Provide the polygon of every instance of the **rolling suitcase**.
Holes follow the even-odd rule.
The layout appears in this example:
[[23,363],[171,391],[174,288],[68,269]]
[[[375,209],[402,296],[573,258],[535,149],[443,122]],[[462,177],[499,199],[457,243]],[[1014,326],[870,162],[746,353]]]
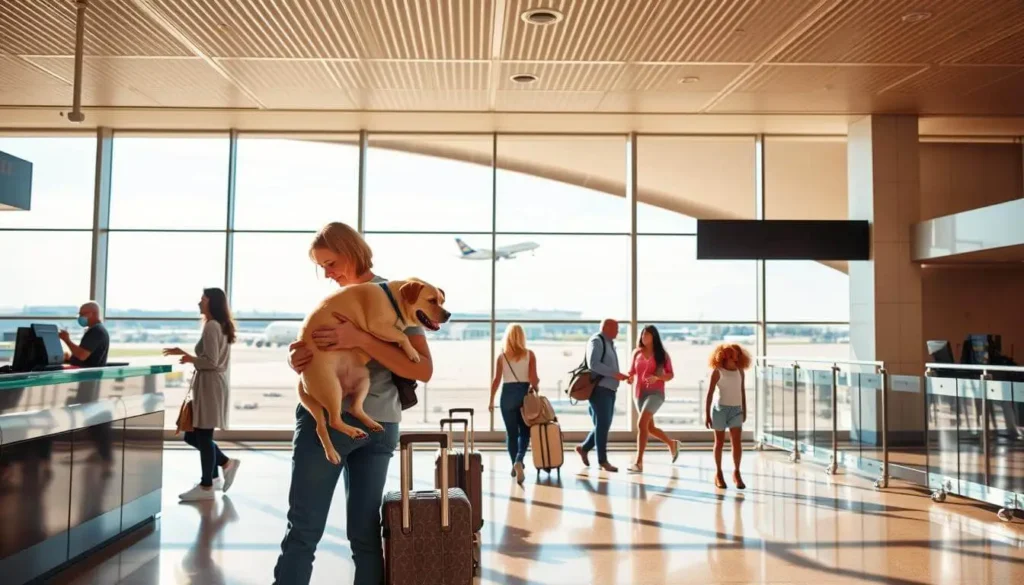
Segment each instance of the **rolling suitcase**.
[[448,435],[444,433],[407,433],[400,436],[401,462],[400,477],[401,491],[387,493],[384,499],[382,514],[386,583],[390,585],[470,585],[473,579],[473,547],[472,514],[470,503],[462,489],[448,487],[448,457],[442,457],[441,490],[412,491],[412,447],[414,443],[439,442],[443,453],[449,449]]
[[530,427],[530,446],[533,456],[533,462],[536,469],[538,478],[542,470],[549,473],[553,470],[556,470],[560,479],[560,468],[564,461],[564,450],[561,430],[557,422],[537,424]]
[[[454,432],[456,424],[464,424],[464,447],[461,453],[452,448],[449,455],[449,485],[463,489],[470,501],[473,515],[474,547],[474,574],[479,574],[479,568],[481,548],[481,532],[484,522],[482,516],[482,479],[483,467],[481,454],[474,449],[475,441],[474,408],[458,408],[449,410],[450,417],[457,413],[469,413],[470,420],[450,418],[440,421],[442,431],[447,424]],[[440,459],[435,462],[435,487],[440,487]],[[450,444],[455,445],[450,434]]]

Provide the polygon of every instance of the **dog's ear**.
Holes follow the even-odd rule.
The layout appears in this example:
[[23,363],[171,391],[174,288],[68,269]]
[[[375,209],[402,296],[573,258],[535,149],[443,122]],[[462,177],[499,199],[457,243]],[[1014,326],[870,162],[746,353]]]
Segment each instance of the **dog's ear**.
[[402,285],[399,290],[404,301],[408,304],[413,304],[418,298],[424,286],[421,282],[410,281]]
[[444,290],[440,288],[438,288],[438,290],[442,298],[442,299],[446,299],[446,294]]

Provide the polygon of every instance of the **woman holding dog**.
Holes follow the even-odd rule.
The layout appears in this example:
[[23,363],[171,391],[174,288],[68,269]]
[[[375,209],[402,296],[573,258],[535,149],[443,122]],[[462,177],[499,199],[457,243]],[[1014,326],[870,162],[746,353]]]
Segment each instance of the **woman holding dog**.
[[530,389],[539,386],[535,354],[527,349],[525,333],[521,325],[514,323],[508,326],[504,335],[503,350],[496,360],[488,410],[493,413],[495,405],[495,396],[500,384],[501,388],[500,410],[506,430],[506,441],[509,454],[513,464],[513,474],[520,485],[525,481],[524,461],[530,442],[530,429],[522,417],[521,410],[525,398]]
[[[316,421],[301,404],[297,405],[287,518],[288,524],[274,572],[274,585],[307,585],[310,581],[315,551],[324,531],[330,506],[339,478],[343,476],[345,484],[347,532],[354,561],[356,585],[377,585],[383,581],[383,559],[380,512],[389,463],[398,444],[401,413],[398,391],[391,374],[424,382],[432,377],[432,363],[423,328],[411,326],[404,331],[422,360],[414,364],[397,345],[382,341],[348,323],[335,326],[318,329],[312,336],[319,350],[361,349],[369,355],[370,389],[364,403],[364,411],[385,428],[380,432],[370,432],[364,424],[347,413],[343,414],[344,421],[367,432],[365,437],[354,439],[331,428],[328,434],[343,460],[340,466],[330,463],[325,457],[316,433]],[[324,276],[343,286],[369,282],[386,282],[372,272],[372,252],[359,233],[346,224],[334,222],[324,226],[314,238],[309,253],[311,260],[324,270]],[[289,364],[298,374],[312,361],[312,349],[298,341],[290,346]]]

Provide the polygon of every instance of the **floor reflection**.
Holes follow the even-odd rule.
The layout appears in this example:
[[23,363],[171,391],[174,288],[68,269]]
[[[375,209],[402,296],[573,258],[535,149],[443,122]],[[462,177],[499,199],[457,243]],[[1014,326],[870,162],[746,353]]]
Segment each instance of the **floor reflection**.
[[[514,484],[504,452],[484,452],[484,525],[480,585],[558,584],[781,583],[816,585],[859,583],[999,585],[1024,582],[1024,523],[1002,524],[991,511],[951,497],[945,504],[932,503],[927,492],[897,482],[889,491],[875,492],[869,480],[850,475],[824,476],[820,467],[807,463],[793,465],[781,453],[747,453],[743,468],[748,490],[716,490],[712,484],[713,466],[709,452],[683,452],[677,465],[649,462],[643,474],[610,474],[593,469],[581,470],[568,458],[562,477],[529,477],[524,487]],[[203,504],[178,505],[175,494],[188,487],[196,463],[194,451],[171,449],[165,455],[164,513],[154,532],[121,551],[96,560],[89,570],[63,576],[56,583],[99,583],[141,585],[217,584],[252,585],[269,583],[285,524],[289,461],[283,450],[245,452],[246,464],[229,496]],[[351,557],[344,531],[343,488],[339,487],[315,564],[313,584],[351,583]],[[415,455],[416,478],[429,478],[435,454],[424,452]],[[616,451],[612,461],[624,467],[630,454]],[[396,466],[389,476],[389,490],[399,486]]]

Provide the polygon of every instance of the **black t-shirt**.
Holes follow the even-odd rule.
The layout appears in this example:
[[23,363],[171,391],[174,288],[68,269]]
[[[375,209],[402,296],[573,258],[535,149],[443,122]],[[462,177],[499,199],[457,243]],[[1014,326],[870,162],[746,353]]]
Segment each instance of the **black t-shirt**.
[[81,367],[102,367],[107,364],[109,345],[109,335],[104,325],[101,323],[95,325],[87,330],[82,339],[79,345],[84,349],[91,352],[88,358],[84,361],[72,356],[69,361],[70,364]]

